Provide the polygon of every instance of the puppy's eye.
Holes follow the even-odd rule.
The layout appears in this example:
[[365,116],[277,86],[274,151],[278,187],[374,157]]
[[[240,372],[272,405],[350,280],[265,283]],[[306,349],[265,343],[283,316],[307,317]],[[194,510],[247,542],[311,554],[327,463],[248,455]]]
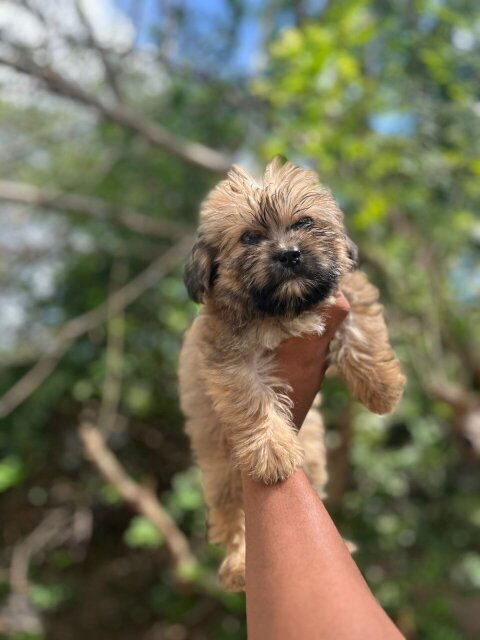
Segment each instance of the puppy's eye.
[[242,235],[240,239],[243,244],[254,245],[254,244],[258,244],[264,238],[261,234],[249,231],[245,231]]
[[312,226],[313,224],[313,219],[310,217],[304,217],[290,226],[289,229],[292,230],[298,230],[304,228],[308,228]]

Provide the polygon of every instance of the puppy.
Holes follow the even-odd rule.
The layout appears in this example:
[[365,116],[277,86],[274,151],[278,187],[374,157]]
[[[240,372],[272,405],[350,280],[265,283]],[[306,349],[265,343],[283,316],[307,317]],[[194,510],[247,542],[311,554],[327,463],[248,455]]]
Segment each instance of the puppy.
[[193,452],[203,474],[204,496],[209,509],[209,541],[226,546],[226,556],[218,573],[222,586],[231,592],[245,589],[245,529],[240,470],[258,481],[271,484],[286,479],[302,464],[320,496],[324,498],[327,476],[322,417],[315,408],[310,411],[299,434],[293,428],[286,384],[276,377],[274,351],[281,341],[301,334],[324,331],[324,310],[332,303],[335,291],[340,287],[351,304],[350,314],[335,336],[330,353],[332,366],[344,379],[352,396],[377,414],[391,412],[402,395],[404,380],[390,345],[377,290],[356,267],[356,248],[346,235],[342,213],[328,189],[320,184],[316,173],[276,159],[267,166],[261,184],[237,165],[208,195],[201,208],[198,235],[185,269],[185,282],[190,296],[204,306],[184,338],[179,371],[181,404]]

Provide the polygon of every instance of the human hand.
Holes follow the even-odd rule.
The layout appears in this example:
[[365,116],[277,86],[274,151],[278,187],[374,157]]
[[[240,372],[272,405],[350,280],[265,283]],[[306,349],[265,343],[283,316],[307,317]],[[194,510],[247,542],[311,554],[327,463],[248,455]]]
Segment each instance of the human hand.
[[293,420],[296,427],[300,428],[322,383],[325,372],[328,366],[328,353],[330,341],[348,314],[350,306],[344,294],[339,290],[334,304],[326,309],[326,328],[322,337],[315,334],[308,334],[288,339],[280,344],[277,350],[278,373],[280,377],[288,383],[292,390],[288,394],[293,402]]

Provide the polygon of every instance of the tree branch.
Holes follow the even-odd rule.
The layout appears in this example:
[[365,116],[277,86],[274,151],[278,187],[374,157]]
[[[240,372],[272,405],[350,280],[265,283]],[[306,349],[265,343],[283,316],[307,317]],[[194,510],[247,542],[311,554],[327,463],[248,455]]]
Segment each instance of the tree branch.
[[25,9],[33,15],[45,28],[48,28],[48,24],[45,16],[40,9],[30,2],[30,0],[20,0],[19,4]]
[[14,43],[8,42],[18,54],[15,60],[0,54],[0,63],[16,71],[37,79],[45,83],[51,92],[61,96],[69,98],[79,103],[93,108],[106,119],[111,121],[130,131],[143,137],[152,145],[167,151],[188,162],[207,170],[224,173],[231,165],[231,159],[227,156],[202,144],[190,141],[174,134],[160,125],[146,120],[143,114],[138,114],[127,105],[120,103],[113,105],[106,104],[99,98],[85,89],[75,82],[65,77],[50,66],[38,64],[31,56],[27,56],[25,50]]
[[[104,435],[108,435],[114,427],[118,417],[118,409],[121,396],[122,378],[124,359],[125,325],[125,315],[123,310],[114,317],[109,309],[110,317],[107,324],[107,344],[105,352],[105,373],[102,394],[102,399],[97,422],[99,428]],[[111,288],[117,288],[125,278],[127,269],[125,262],[117,260],[113,266],[111,276]]]
[[69,520],[69,514],[63,509],[57,509],[49,512],[48,514],[32,532],[19,544],[14,548],[10,568],[10,585],[12,590],[16,593],[26,593],[29,585],[28,572],[31,558],[52,542],[55,538],[60,537],[63,539],[66,527]]
[[160,503],[152,490],[137,483],[129,476],[113,453],[107,446],[99,430],[89,422],[83,422],[79,429],[80,437],[89,458],[108,482],[114,486],[125,501],[129,503],[135,511],[149,519],[159,531],[163,534],[175,567],[179,575],[185,575],[185,571],[191,571],[197,564],[186,537]]
[[49,187],[39,187],[35,185],[13,181],[0,181],[0,200],[46,208],[51,208],[61,212],[65,211],[76,214],[89,216],[104,221],[110,221],[121,225],[130,230],[140,234],[164,238],[176,238],[184,236],[190,229],[180,223],[152,218],[125,207],[119,208],[100,199],[81,194],[65,193]]
[[10,637],[27,634],[42,635],[43,629],[41,616],[31,602],[29,596],[29,568],[33,557],[45,549],[61,545],[71,534],[70,519],[68,513],[63,509],[56,509],[49,512],[36,528],[13,548],[9,572],[10,593],[0,608],[0,636],[5,637]]
[[96,308],[79,316],[67,322],[58,333],[50,350],[16,383],[0,398],[0,418],[7,416],[37,389],[56,367],[61,358],[71,345],[81,336],[104,322],[110,317],[116,315],[127,307],[149,288],[153,285],[186,254],[193,241],[193,237],[187,236],[154,261],[143,271],[126,285],[114,293],[103,303]]
[[103,65],[105,73],[105,77],[117,102],[123,102],[123,95],[120,86],[117,71],[111,63],[106,50],[97,40],[91,23],[85,11],[81,0],[75,0],[75,7],[78,15],[87,35],[87,44],[96,51]]

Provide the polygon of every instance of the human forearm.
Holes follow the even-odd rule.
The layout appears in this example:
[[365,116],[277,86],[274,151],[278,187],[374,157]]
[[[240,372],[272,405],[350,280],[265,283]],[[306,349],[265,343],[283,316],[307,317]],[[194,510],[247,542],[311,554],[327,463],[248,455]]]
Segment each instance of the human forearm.
[[[298,470],[285,481],[269,486],[256,482],[246,474],[242,475],[246,521],[246,588],[249,640],[398,640],[402,637],[375,600],[320,499],[311,486],[303,470]],[[298,430],[320,386],[328,361],[327,354],[330,340],[348,312],[349,306],[344,296],[339,291],[335,303],[326,312],[326,330],[322,336],[313,335],[290,339],[282,344],[277,352],[279,376],[288,382],[293,405],[292,418]]]
[[247,616],[249,640],[314,640],[331,638],[337,640],[397,640],[402,637],[375,600],[362,577],[322,503],[311,487],[303,471],[299,470],[286,481],[273,486],[265,486],[244,475],[243,479],[246,519],[247,566],[246,571],[247,595]]

